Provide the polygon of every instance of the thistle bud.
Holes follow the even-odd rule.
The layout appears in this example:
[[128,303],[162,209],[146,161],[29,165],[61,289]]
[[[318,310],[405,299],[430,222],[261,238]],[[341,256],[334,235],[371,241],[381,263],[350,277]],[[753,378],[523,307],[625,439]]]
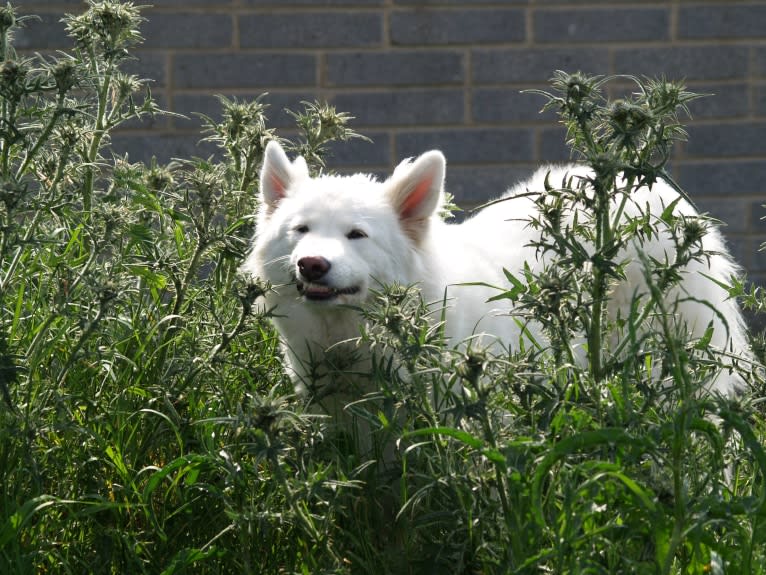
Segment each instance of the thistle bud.
[[17,100],[24,94],[26,76],[28,71],[26,66],[22,63],[17,62],[13,60],[5,60],[0,67],[0,94],[12,100]]
[[683,232],[684,236],[683,245],[690,246],[699,243],[707,232],[707,228],[702,221],[695,219],[687,219],[684,221]]
[[54,79],[57,90],[59,94],[65,94],[78,84],[77,70],[73,61],[69,60],[61,60],[54,66],[51,72]]
[[0,7],[0,34],[5,35],[8,31],[16,26],[16,16],[14,8],[9,4],[4,7]]

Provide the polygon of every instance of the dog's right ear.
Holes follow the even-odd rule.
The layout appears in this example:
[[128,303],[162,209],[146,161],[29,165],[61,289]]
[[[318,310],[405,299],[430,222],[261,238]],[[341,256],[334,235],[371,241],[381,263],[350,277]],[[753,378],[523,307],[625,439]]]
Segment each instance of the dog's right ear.
[[304,158],[300,157],[291,163],[280,144],[272,139],[267,145],[264,152],[264,159],[260,174],[260,183],[261,205],[265,207],[269,213],[273,211],[282,199],[286,196],[289,188],[298,180],[309,176],[308,168]]

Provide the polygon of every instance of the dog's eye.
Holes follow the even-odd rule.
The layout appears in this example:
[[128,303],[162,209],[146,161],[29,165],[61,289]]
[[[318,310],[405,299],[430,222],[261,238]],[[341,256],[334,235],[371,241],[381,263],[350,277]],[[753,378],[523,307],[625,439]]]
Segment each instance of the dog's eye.
[[298,225],[293,228],[293,232],[294,231],[299,234],[304,234],[308,232],[310,228],[306,225]]
[[346,236],[347,238],[351,240],[360,239],[368,237],[366,233],[364,231],[357,229],[352,229]]

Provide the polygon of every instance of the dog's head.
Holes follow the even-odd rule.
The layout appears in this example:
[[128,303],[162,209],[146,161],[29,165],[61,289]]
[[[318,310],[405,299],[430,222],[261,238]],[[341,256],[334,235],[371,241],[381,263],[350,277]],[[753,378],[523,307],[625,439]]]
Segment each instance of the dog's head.
[[413,161],[404,161],[384,183],[367,175],[310,177],[305,160],[300,157],[291,162],[277,141],[267,145],[260,177],[260,201],[255,245],[243,269],[268,280],[282,294],[288,293],[284,285],[292,285],[298,296],[307,301],[326,304],[355,304],[365,300],[372,283],[413,282],[418,278],[419,248],[426,239],[431,222],[441,204],[446,161],[439,151],[427,152]]

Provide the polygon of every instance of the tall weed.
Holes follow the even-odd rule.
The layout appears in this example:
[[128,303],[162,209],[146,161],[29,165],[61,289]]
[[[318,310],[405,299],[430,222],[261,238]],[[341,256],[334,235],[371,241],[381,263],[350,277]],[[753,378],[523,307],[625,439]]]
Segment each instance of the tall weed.
[[[245,284],[236,273],[252,234],[256,175],[265,143],[276,135],[266,127],[265,104],[222,99],[223,121],[206,120],[207,138],[220,146],[219,158],[177,160],[166,166],[135,164],[110,152],[110,134],[127,120],[160,113],[145,81],[122,71],[139,41],[140,10],[133,3],[92,0],[82,14],[64,18],[74,44],[73,52],[49,57],[17,57],[12,48],[13,29],[26,24],[10,5],[0,10],[3,64],[0,73],[0,200],[0,343],[3,402],[0,450],[2,513],[0,520],[0,571],[17,573],[56,572],[179,572],[199,563],[212,572],[264,572],[313,555],[316,542],[292,534],[297,531],[320,539],[326,531],[312,501],[332,492],[322,463],[312,463],[311,420],[301,416],[298,404],[290,403],[274,335],[255,299],[267,286]],[[329,140],[352,137],[345,116],[324,105],[310,104],[295,116],[303,138],[296,144],[319,168]]]
[[[278,136],[267,125],[265,99],[246,102],[221,98],[222,121],[206,120],[205,138],[219,145],[218,157],[141,165],[111,153],[110,134],[127,120],[160,113],[145,80],[122,71],[140,37],[141,11],[129,2],[90,0],[84,13],[64,19],[75,46],[68,55],[21,57],[13,52],[13,30],[34,21],[20,19],[11,5],[0,9],[0,402],[0,572],[15,573],[582,573],[755,573],[764,571],[764,480],[763,417],[745,401],[702,396],[694,392],[722,363],[701,341],[692,342],[668,327],[639,342],[629,337],[619,350],[603,344],[615,332],[628,335],[660,307],[679,270],[646,261],[655,290],[650,301],[619,325],[602,313],[610,283],[619,275],[618,246],[660,222],[616,224],[608,200],[614,197],[611,174],[627,171],[631,187],[669,176],[664,170],[671,142],[684,135],[675,115],[693,96],[673,83],[636,80],[637,96],[612,104],[601,99],[602,79],[557,74],[547,101],[561,111],[574,153],[592,165],[602,186],[590,197],[574,182],[552,182],[537,225],[552,263],[544,273],[513,277],[498,296],[517,300],[518,310],[544,324],[552,346],[493,356],[481,349],[449,350],[441,337],[438,304],[422,302],[413,286],[383,286],[364,313],[361,338],[373,346],[376,393],[348,407],[374,433],[376,460],[291,393],[269,317],[257,298],[270,286],[246,282],[236,274],[252,233],[258,170],[265,142]],[[356,137],[345,115],[317,102],[294,114],[300,137],[287,147],[306,156],[315,172],[323,169],[329,142]],[[705,229],[668,216],[662,221],[679,237],[679,261],[704,256],[696,239]],[[583,205],[594,215],[563,242],[557,211]],[[575,333],[586,334],[588,366],[572,361]],[[580,247],[585,241],[596,245],[598,266],[585,265]],[[754,307],[764,306],[760,292],[747,295]],[[756,387],[759,375],[740,365]]]

